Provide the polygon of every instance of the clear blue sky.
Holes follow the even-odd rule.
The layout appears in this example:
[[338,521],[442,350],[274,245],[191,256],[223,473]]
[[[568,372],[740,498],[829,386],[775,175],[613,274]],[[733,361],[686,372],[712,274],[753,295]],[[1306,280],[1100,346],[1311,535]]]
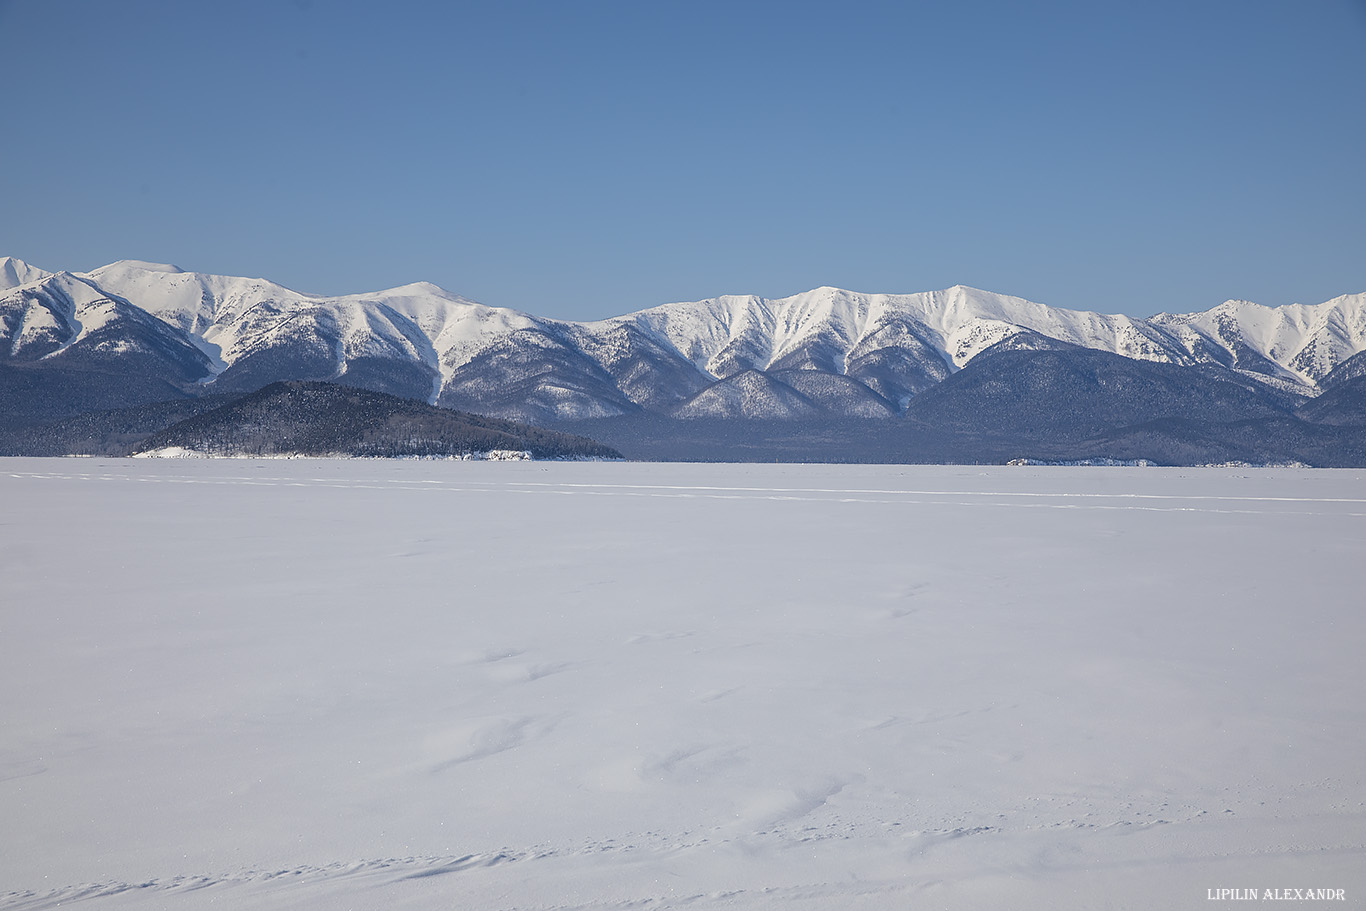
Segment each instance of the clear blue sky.
[[874,2],[343,2],[339,0],[0,0],[4,126],[0,133],[0,251],[48,269],[86,270],[123,257],[168,262],[199,271],[268,277],[303,291],[346,294],[426,279],[483,302],[569,319],[599,318],[665,302],[741,292],[778,297],[826,284],[864,291],[913,292],[964,283],[1064,307],[1142,314],[1209,308],[1227,298],[1312,303],[1366,288],[1366,0],[1233,0]]

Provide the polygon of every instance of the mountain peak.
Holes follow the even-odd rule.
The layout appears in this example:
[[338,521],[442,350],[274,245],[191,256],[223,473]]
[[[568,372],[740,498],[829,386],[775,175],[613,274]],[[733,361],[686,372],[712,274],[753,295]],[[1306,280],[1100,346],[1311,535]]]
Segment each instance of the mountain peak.
[[40,280],[52,274],[42,269],[33,266],[24,261],[14,257],[6,256],[0,258],[0,290],[5,290],[34,281]]
[[144,271],[170,273],[182,273],[186,270],[171,264],[155,263],[137,260],[126,259],[115,262],[96,271],[111,270],[118,267]]
[[436,297],[448,300],[455,300],[466,301],[467,299],[431,282],[423,281],[418,281],[386,289],[378,292],[351,295],[347,297],[368,298],[390,296],[409,296]]

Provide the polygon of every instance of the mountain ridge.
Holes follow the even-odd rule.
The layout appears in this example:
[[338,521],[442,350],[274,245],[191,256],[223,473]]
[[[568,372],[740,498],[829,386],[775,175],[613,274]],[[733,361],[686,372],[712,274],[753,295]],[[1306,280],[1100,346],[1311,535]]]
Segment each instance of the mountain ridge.
[[601,320],[568,322],[478,303],[424,281],[376,292],[327,297],[297,292],[266,279],[214,275],[127,259],[84,273],[48,272],[7,256],[0,265],[0,391],[43,383],[133,373],[148,391],[154,376],[189,395],[248,392],[282,379],[330,381],[537,424],[649,413],[675,417],[778,417],[902,415],[914,400],[1000,345],[1033,350],[1061,344],[1156,364],[1218,369],[1300,396],[1315,396],[1336,368],[1366,350],[1366,294],[1345,294],[1320,304],[1273,307],[1233,299],[1202,312],[1141,318],[1053,307],[964,285],[913,294],[861,293],[825,286],[783,298],[737,295],[658,305]]

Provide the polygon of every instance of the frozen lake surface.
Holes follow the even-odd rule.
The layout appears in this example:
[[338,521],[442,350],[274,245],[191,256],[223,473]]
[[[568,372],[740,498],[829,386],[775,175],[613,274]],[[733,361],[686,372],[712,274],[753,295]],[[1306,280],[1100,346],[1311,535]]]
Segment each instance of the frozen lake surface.
[[1345,908],[1366,904],[1366,598],[1366,471],[295,461],[4,460],[0,462],[0,908],[732,908],[1210,908],[1208,889],[1345,889]]

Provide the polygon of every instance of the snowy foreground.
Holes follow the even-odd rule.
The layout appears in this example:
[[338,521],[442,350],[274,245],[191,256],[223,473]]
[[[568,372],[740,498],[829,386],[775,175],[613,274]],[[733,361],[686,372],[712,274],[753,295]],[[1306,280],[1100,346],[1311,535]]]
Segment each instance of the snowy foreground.
[[1331,907],[1366,907],[1366,598],[1366,471],[294,461],[188,462],[0,459],[0,908],[760,908],[1219,908],[1219,889],[1344,890]]

